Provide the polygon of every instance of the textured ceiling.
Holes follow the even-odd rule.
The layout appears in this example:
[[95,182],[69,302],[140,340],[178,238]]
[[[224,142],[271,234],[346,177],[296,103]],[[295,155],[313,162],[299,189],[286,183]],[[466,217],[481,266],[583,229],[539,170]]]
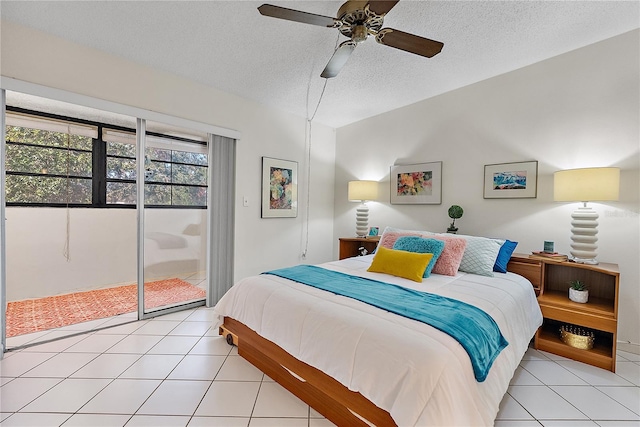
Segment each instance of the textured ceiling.
[[[305,117],[311,117],[320,98],[325,80],[319,77],[338,41],[347,40],[336,30],[260,16],[256,8],[264,2],[244,1],[4,1],[0,2],[2,18],[159,69]],[[329,80],[314,120],[336,128],[534,63],[640,27],[640,1],[419,1],[401,0],[385,18],[384,27],[394,28],[444,42],[441,54],[429,59],[380,45],[370,38],[358,46],[338,77]],[[330,1],[268,1],[272,4],[334,17],[342,2]]]

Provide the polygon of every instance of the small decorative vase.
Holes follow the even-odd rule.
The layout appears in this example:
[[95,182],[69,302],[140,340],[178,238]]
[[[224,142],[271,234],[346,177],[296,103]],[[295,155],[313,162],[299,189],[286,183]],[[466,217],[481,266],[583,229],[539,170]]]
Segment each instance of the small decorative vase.
[[572,301],[579,303],[587,303],[588,300],[589,290],[579,291],[572,288],[569,288],[569,299]]
[[458,228],[457,227],[451,228],[453,227],[449,227],[447,230],[447,233],[456,234],[458,230]]

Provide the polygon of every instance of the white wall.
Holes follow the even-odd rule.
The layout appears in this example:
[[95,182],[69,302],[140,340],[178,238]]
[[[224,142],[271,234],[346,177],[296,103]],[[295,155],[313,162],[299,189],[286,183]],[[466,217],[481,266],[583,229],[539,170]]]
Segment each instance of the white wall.
[[[235,280],[263,270],[300,263],[306,234],[306,158],[306,119],[281,112],[189,80],[133,63],[118,57],[81,46],[10,22],[2,21],[1,32],[1,72],[3,76],[62,90],[239,131],[243,137],[237,143],[235,254]],[[311,191],[309,223],[309,248],[306,261],[312,263],[328,261],[332,258],[332,241],[335,135],[333,129],[314,123],[312,133],[311,170]],[[299,162],[299,199],[301,203],[296,219],[260,219],[260,173],[262,156],[281,158]],[[300,92],[300,96],[306,96],[306,87],[291,88]],[[249,206],[243,208],[242,197],[248,196]]]
[[67,293],[75,290],[125,282],[133,283],[136,279],[136,223],[135,210],[115,209],[71,209],[70,216],[69,262],[64,255],[66,236],[66,209],[42,208],[6,208],[7,280],[7,300],[11,301]]
[[[597,166],[616,166],[622,168],[620,201],[593,205],[599,214],[599,260],[619,263],[621,274],[619,339],[640,343],[639,194],[640,86],[639,30],[394,111],[341,128],[337,130],[334,242],[339,237],[354,235],[356,204],[347,202],[347,181],[354,179],[373,179],[381,181],[382,193],[377,202],[370,203],[369,224],[375,226],[393,226],[444,232],[450,221],[446,211],[453,203],[464,207],[464,216],[455,222],[461,233],[508,238],[520,242],[516,250],[524,253],[542,249],[543,240],[555,241],[557,250],[567,254],[570,249],[570,214],[578,205],[553,202],[553,172],[560,169]],[[389,205],[389,167],[394,164],[408,164],[443,160],[442,205]],[[505,200],[483,199],[484,165],[529,160],[539,161],[538,194],[536,199]]]

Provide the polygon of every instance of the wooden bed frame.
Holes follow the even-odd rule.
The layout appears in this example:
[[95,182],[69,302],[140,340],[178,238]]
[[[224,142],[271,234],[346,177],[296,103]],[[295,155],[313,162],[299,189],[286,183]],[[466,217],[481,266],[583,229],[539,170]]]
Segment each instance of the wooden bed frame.
[[[378,407],[359,393],[351,391],[336,380],[319,370],[295,358],[280,347],[262,337],[242,323],[230,317],[225,317],[223,324],[219,330],[220,335],[224,336],[230,345],[236,345],[241,356],[335,424],[339,426],[398,426],[388,412]],[[512,260],[508,266],[508,270],[529,278],[531,266],[528,260]]]
[[295,358],[278,346],[262,337],[242,323],[226,316],[224,322],[219,331],[226,339],[228,343],[236,345],[241,356],[335,424],[339,426],[397,426],[389,413],[379,408],[359,393],[351,391],[334,379],[321,371]]

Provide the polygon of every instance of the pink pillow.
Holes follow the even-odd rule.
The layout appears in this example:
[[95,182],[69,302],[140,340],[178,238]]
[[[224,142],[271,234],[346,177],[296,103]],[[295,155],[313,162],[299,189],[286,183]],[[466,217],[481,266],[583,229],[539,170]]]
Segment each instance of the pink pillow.
[[464,253],[465,248],[467,243],[465,239],[440,235],[434,235],[428,237],[435,239],[441,240],[445,242],[445,246],[440,256],[437,260],[433,268],[432,273],[450,276],[455,276],[461,263]]
[[422,236],[418,233],[404,232],[391,232],[385,231],[382,236],[378,245],[385,247],[392,250],[396,241],[399,237],[408,236]]

